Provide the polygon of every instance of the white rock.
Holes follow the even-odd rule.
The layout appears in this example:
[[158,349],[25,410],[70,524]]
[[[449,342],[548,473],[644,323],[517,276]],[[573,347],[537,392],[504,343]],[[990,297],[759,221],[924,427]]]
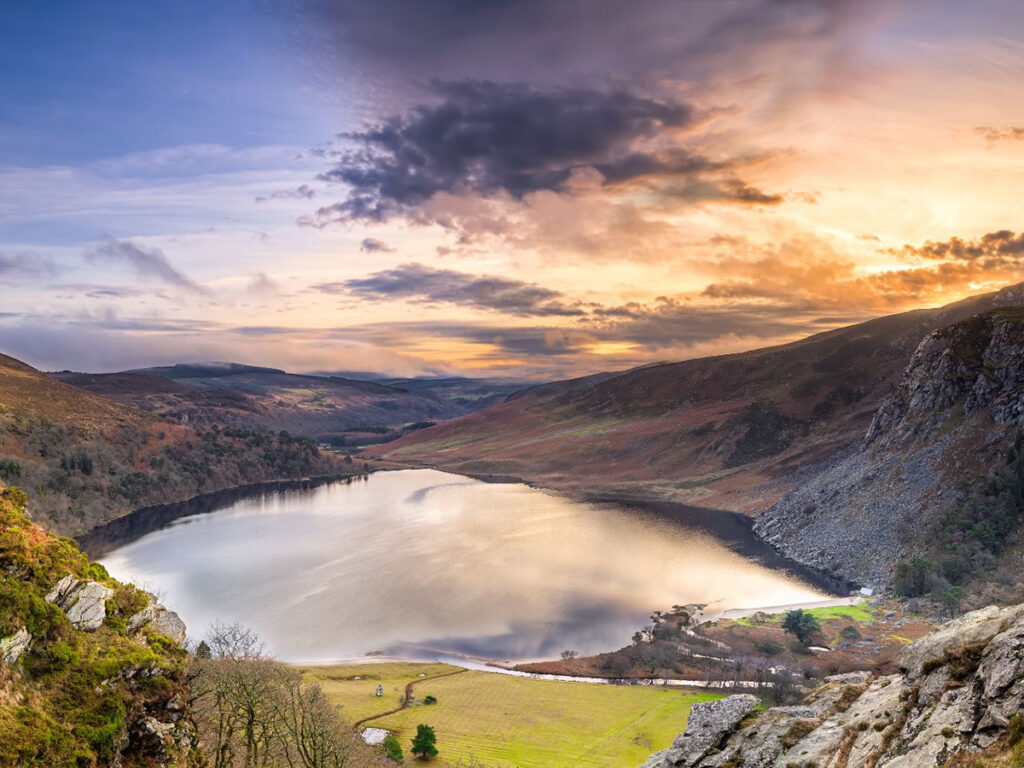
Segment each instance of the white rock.
[[0,656],[6,664],[14,664],[28,648],[33,638],[24,626],[13,635],[0,640]]
[[45,598],[48,602],[58,605],[65,613],[75,628],[85,631],[94,631],[101,626],[106,615],[106,601],[113,596],[113,590],[99,583],[89,581],[83,582],[70,575],[61,579]]
[[186,625],[176,612],[166,610],[164,606],[157,604],[145,608],[135,614],[128,620],[127,629],[129,634],[137,632],[147,626],[180,644],[186,640]]
[[389,734],[388,730],[379,728],[369,727],[361,731],[361,736],[364,742],[369,745],[377,745],[382,744]]

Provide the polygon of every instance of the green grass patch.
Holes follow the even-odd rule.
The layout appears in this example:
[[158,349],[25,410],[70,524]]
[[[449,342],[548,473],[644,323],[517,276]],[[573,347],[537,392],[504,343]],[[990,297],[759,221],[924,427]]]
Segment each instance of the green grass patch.
[[[838,619],[845,619],[861,623],[871,623],[876,620],[867,600],[863,600],[852,606],[830,606],[817,608],[803,609],[805,613],[810,614],[821,623]],[[785,617],[785,612],[776,614],[768,614],[763,623],[752,617],[746,617],[735,620],[739,625],[755,627],[759,626],[764,627],[781,624]]]
[[[438,699],[436,704],[415,706],[366,724],[394,731],[405,751],[420,722],[432,725],[437,733],[438,761],[453,763],[473,756],[494,768],[563,768],[591,766],[631,768],[644,762],[651,752],[666,748],[685,727],[690,708],[696,702],[718,699],[720,695],[638,686],[613,686],[539,680],[471,670],[432,680],[417,677],[422,673],[430,677],[455,670],[438,664],[381,664],[307,669],[307,676],[320,682],[333,702],[343,705],[342,714],[351,721],[395,707],[407,681],[416,680],[415,697],[421,700],[430,694]],[[377,684],[384,685],[385,697],[377,698],[374,694]],[[340,679],[365,674],[366,680]]]

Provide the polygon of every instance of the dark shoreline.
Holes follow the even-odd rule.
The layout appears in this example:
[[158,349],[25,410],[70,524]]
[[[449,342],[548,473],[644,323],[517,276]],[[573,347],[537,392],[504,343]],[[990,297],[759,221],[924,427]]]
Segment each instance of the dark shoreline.
[[127,543],[167,526],[174,521],[183,517],[211,513],[247,498],[285,491],[308,490],[332,483],[366,478],[370,473],[338,474],[302,478],[273,480],[247,484],[195,496],[183,501],[140,508],[73,538],[92,561]]

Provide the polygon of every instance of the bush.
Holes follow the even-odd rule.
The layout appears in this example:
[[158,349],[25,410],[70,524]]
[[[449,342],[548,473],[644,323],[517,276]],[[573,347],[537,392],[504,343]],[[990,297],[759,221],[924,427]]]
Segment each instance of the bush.
[[382,743],[382,748],[385,755],[388,759],[401,763],[404,758],[404,753],[398,740],[393,734],[389,734]]
[[432,695],[427,695],[424,699],[423,703],[426,705],[432,705],[437,703],[437,698]]
[[806,612],[801,609],[797,609],[792,611],[788,611],[782,624],[782,628],[786,631],[794,635],[802,645],[809,645],[812,637],[820,630],[820,624],[813,614]]

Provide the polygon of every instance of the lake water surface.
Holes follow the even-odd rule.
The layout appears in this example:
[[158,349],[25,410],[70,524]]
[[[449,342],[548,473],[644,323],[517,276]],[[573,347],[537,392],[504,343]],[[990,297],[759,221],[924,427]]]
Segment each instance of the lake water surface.
[[728,608],[780,605],[824,598],[824,591],[797,577],[749,558],[751,554],[771,563],[771,553],[754,539],[742,518],[672,505],[667,508],[580,502],[520,484],[491,484],[429,469],[376,473],[364,479],[302,489],[267,492],[230,501],[222,509],[186,516],[108,551],[100,559],[113,576],[159,590],[164,603],[181,614],[193,637],[201,637],[213,621],[238,621],[258,631],[278,658],[294,661],[323,661],[357,657],[375,651],[430,659],[450,652],[499,659],[549,658],[570,647],[584,654],[622,647],[655,609],[693,602]]

